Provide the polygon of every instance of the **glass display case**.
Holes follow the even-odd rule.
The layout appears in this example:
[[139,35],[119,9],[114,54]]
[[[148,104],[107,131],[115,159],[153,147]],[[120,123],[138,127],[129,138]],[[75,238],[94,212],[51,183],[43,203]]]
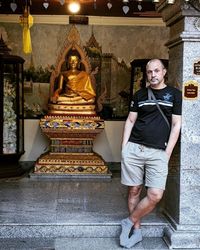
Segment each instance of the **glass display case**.
[[20,157],[24,152],[24,112],[23,75],[23,69],[24,59],[18,56],[10,55],[10,49],[6,45],[1,36],[0,43],[0,122],[0,160],[1,164],[0,169],[0,176],[4,175],[4,173],[9,169],[10,175],[15,175],[14,173],[16,169],[14,168],[18,168],[18,161]]

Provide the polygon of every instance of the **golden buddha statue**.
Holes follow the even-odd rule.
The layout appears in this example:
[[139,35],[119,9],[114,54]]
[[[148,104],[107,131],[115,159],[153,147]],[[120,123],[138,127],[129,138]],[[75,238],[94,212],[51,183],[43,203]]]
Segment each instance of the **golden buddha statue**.
[[90,76],[86,71],[79,70],[80,64],[80,60],[79,56],[75,54],[75,55],[71,54],[68,58],[67,63],[69,69],[60,73],[58,87],[54,92],[50,100],[51,102],[49,106],[50,113],[57,114],[65,113],[70,114],[79,114],[83,112],[83,114],[95,114],[95,104],[94,106],[96,94],[94,90]]
[[79,57],[76,55],[70,55],[68,59],[69,70],[61,72],[59,79],[58,89],[56,89],[52,97],[51,96],[51,101],[52,103],[63,104],[69,104],[76,103],[74,104],[83,103],[94,103],[95,97],[96,95],[89,75],[84,71],[79,71],[78,68],[80,61]]

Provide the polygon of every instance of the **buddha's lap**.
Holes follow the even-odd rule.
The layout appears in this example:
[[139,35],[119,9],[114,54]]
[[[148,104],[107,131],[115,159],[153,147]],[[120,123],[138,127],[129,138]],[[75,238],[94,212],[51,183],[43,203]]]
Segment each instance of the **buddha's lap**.
[[61,95],[63,96],[59,96],[57,100],[57,104],[74,104],[72,103],[77,104],[91,104],[95,102],[95,98],[89,99],[91,100],[86,100],[84,99],[80,96],[67,96]]

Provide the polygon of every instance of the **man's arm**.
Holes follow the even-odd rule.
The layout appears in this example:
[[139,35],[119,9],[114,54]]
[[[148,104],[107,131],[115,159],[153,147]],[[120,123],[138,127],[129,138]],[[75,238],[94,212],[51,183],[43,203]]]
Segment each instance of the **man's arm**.
[[166,152],[169,158],[170,158],[173,150],[178,139],[180,133],[181,125],[181,115],[172,115],[172,125],[169,139],[168,144],[166,148]]
[[138,114],[137,112],[129,112],[128,118],[127,119],[125,123],[124,130],[123,134],[122,147],[128,142],[131,132],[137,118]]

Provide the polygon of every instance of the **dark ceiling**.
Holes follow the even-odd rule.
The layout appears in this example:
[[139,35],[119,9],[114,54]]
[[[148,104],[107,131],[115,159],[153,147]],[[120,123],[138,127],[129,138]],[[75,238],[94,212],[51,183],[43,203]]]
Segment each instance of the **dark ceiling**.
[[[122,0],[79,0],[81,3],[81,11],[77,14],[87,16],[100,16],[123,17],[161,17],[155,10],[155,4],[150,0],[143,0],[141,3],[137,0],[129,0],[129,3],[126,5],[130,8],[126,15],[123,11],[123,6],[125,5]],[[30,5],[30,13],[34,15],[70,15],[70,14],[67,8],[67,5],[70,0],[0,0],[0,14],[22,14],[26,4]],[[113,6],[109,9],[107,5],[109,2]],[[61,5],[60,1],[66,2],[62,5]]]

